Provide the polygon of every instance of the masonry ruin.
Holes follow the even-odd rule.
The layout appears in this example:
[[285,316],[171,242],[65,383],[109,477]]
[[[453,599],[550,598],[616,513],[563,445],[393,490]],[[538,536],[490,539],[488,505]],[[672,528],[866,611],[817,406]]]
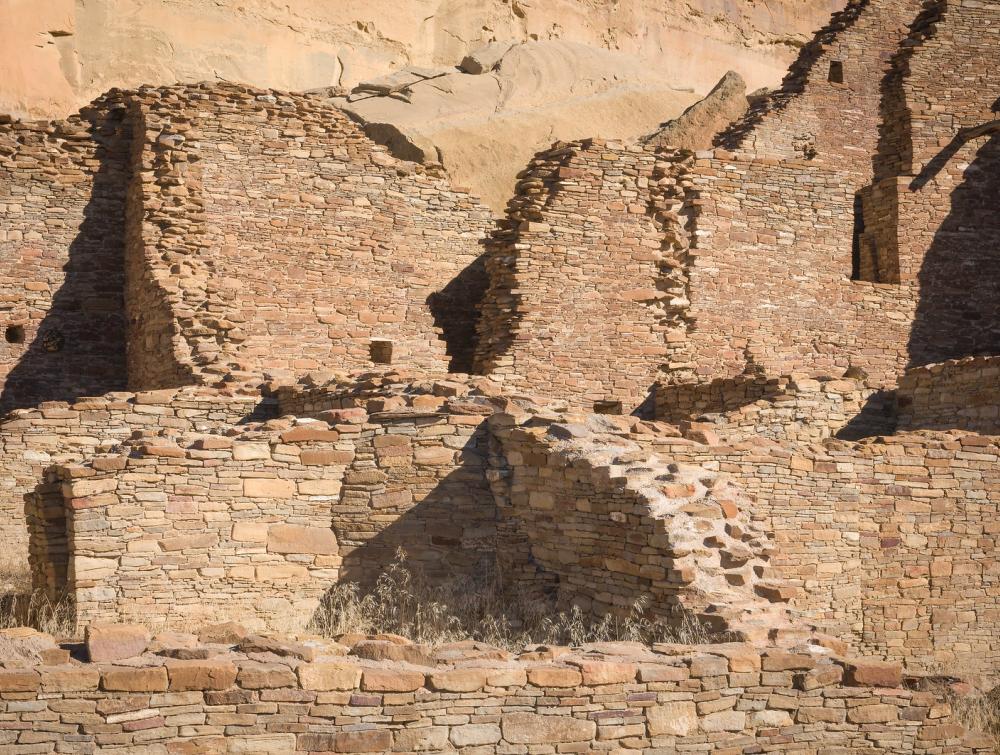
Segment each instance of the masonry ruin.
[[[0,747],[5,752],[759,752],[988,753],[988,735],[967,729],[951,707],[969,669],[988,690],[1000,683],[1000,388],[1000,233],[997,210],[1000,5],[982,0],[853,0],[804,48],[780,89],[757,101],[705,151],[588,139],[556,144],[528,164],[501,221],[436,168],[393,158],[323,97],[220,83],[113,90],[65,122],[23,122],[0,116],[0,275],[2,298],[0,534],[13,558],[30,566],[34,595],[69,606],[82,645],[75,656],[34,630],[0,630],[4,642],[25,643],[27,660],[0,661]],[[500,574],[510,595],[594,618],[628,616],[638,604],[655,623],[704,627],[707,643],[597,643],[509,652],[470,641],[432,648],[395,636],[311,635],[324,598],[338,585],[372,586],[400,552],[429,581]]]

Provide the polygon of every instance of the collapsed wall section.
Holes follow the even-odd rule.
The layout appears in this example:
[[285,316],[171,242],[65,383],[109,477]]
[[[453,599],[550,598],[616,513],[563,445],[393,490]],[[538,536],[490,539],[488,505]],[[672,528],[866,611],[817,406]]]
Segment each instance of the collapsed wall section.
[[1000,585],[997,580],[996,513],[1000,501],[998,471],[1000,451],[996,438],[971,434],[904,433],[857,443],[830,441],[822,444],[782,446],[762,439],[725,446],[703,446],[676,439],[635,436],[648,452],[729,473],[740,487],[754,497],[753,511],[761,528],[775,536],[775,550],[771,562],[775,577],[796,588],[793,605],[809,619],[867,652],[903,662],[913,668],[973,668],[988,679],[1000,678],[1000,650],[996,622]]
[[420,167],[398,161],[368,140],[344,114],[317,98],[228,85],[202,85],[138,90],[131,107],[144,132],[131,199],[142,211],[131,213],[130,251],[133,267],[128,298],[130,322],[129,372],[133,386],[146,388],[174,384],[190,373],[198,381],[211,382],[229,371],[295,376],[324,365],[347,369],[390,363],[440,371],[448,368],[448,348],[455,356],[468,355],[479,279],[475,267],[490,220],[489,210]]
[[77,115],[60,122],[13,122],[0,115],[0,307],[3,313],[0,322],[0,412],[53,400],[62,400],[124,388],[123,256],[125,184],[130,127],[124,116],[123,93],[114,90]]

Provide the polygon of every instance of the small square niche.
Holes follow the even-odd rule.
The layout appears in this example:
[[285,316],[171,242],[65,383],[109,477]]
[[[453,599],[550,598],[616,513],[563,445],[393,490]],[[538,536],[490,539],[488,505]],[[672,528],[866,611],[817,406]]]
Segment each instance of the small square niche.
[[373,339],[370,343],[370,357],[373,363],[378,364],[392,364],[393,346],[392,341],[383,339]]

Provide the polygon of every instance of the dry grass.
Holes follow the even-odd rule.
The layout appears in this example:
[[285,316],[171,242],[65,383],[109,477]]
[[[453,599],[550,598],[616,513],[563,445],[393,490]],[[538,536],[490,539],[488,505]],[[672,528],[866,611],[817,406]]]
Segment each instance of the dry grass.
[[449,642],[472,639],[511,650],[519,650],[530,644],[576,645],[603,641],[670,642],[698,644],[729,639],[711,635],[707,629],[692,619],[686,619],[680,627],[669,626],[648,616],[641,600],[634,605],[628,615],[592,618],[575,607],[568,611],[557,612],[553,604],[503,588],[503,581],[495,569],[475,579],[461,578],[431,581],[409,568],[405,553],[400,551],[371,590],[363,591],[356,582],[338,585],[327,594],[313,623],[312,630],[331,637],[348,633],[392,633],[432,646]]
[[[970,731],[985,734],[992,738],[994,752],[1000,754],[1000,687],[991,687],[991,682],[983,677],[981,670],[966,663],[933,664],[928,670],[930,675],[927,679],[927,687],[950,704],[958,721]],[[956,692],[956,682],[971,686],[971,692]]]
[[74,620],[71,600],[67,597],[53,601],[44,592],[32,590],[31,577],[26,562],[0,558],[0,629],[24,626],[28,626],[57,637],[65,637],[72,634]]

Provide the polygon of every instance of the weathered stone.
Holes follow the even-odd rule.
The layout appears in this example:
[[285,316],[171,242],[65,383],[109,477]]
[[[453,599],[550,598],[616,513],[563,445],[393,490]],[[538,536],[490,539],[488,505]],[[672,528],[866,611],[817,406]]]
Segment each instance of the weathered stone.
[[147,649],[151,638],[149,632],[143,626],[122,624],[90,624],[85,631],[85,644],[90,661],[96,663],[132,658],[142,653]]

